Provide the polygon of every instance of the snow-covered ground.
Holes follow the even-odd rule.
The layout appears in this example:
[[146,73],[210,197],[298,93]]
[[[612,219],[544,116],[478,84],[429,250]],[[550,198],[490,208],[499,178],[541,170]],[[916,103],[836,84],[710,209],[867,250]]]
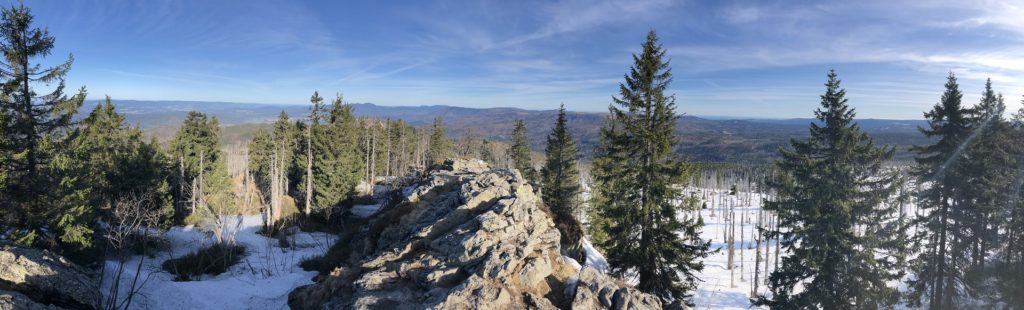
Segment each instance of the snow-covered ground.
[[379,203],[371,205],[356,205],[351,208],[350,212],[354,215],[360,218],[367,218],[379,212],[382,207],[382,204]]
[[[704,270],[697,275],[703,282],[699,283],[693,300],[697,309],[751,309],[750,298],[754,274],[755,258],[757,251],[753,237],[755,233],[763,195],[740,192],[736,195],[729,195],[728,190],[696,188],[687,188],[686,193],[694,192],[700,201],[707,204],[707,208],[699,211],[705,225],[701,233],[703,239],[711,241],[711,251],[718,250],[704,259]],[[724,211],[728,212],[731,207],[735,214],[735,247],[733,270],[728,270],[728,244],[725,239],[727,230]],[[769,272],[773,271],[776,249],[774,243],[768,245],[763,241],[760,247],[759,281],[757,291],[763,294],[767,287],[764,282],[765,272],[765,247],[770,246],[770,256]]]
[[[256,233],[263,223],[259,215],[240,217],[228,217],[231,228],[238,228],[234,238],[237,243],[246,247],[247,253],[240,263],[232,267],[225,273],[195,281],[176,282],[173,275],[162,270],[160,265],[167,259],[185,255],[213,242],[211,237],[192,227],[174,227],[163,235],[170,241],[170,249],[159,253],[154,257],[133,256],[127,261],[121,283],[121,296],[125,295],[141,261],[140,281],[141,289],[132,302],[130,309],[287,309],[287,296],[295,287],[313,283],[312,279],[318,273],[303,271],[298,265],[303,258],[323,254],[334,241],[335,236],[323,233],[310,233],[298,232],[288,238],[293,247],[281,248],[277,239],[265,237]],[[118,262],[107,260],[102,289],[105,295],[110,293]]]

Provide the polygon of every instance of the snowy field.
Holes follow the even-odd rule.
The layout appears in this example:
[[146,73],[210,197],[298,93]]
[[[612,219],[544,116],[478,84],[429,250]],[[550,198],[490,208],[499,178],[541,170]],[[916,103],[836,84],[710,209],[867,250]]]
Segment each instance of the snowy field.
[[[126,263],[121,279],[121,295],[124,297],[141,261],[141,270],[138,274],[141,288],[131,304],[130,309],[287,309],[287,296],[295,287],[313,283],[312,279],[318,273],[303,271],[298,265],[303,258],[323,254],[333,242],[335,237],[324,233],[310,233],[298,232],[288,238],[293,247],[281,248],[277,239],[265,237],[256,233],[264,222],[259,215],[240,217],[229,217],[227,221],[235,232],[234,238],[237,243],[246,247],[247,252],[243,259],[225,273],[215,276],[207,276],[198,281],[173,282],[173,275],[160,269],[161,264],[168,259],[183,256],[213,242],[212,237],[192,227],[174,227],[164,235],[170,243],[170,249],[159,253],[154,257],[132,256]],[[110,294],[118,262],[106,261],[102,290],[105,295]]]
[[[760,252],[758,293],[764,293],[767,288],[765,284],[765,250],[769,250],[768,273],[774,269],[776,245],[762,242],[758,252],[754,238],[758,221],[758,215],[761,211],[762,195],[741,192],[734,196],[727,190],[696,188],[687,188],[686,193],[694,192],[700,201],[707,204],[707,208],[699,211],[705,225],[702,231],[702,239],[711,240],[711,251],[718,250],[705,258],[704,270],[697,276],[704,281],[700,283],[694,297],[695,309],[751,309],[750,298],[754,277],[755,255]],[[733,270],[728,270],[728,244],[725,239],[728,231],[724,215],[731,209],[735,215],[735,247]]]

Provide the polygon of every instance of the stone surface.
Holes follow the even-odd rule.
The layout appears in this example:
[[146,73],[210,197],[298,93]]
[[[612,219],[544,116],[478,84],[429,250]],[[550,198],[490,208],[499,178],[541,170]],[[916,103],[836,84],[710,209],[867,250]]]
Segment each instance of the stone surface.
[[59,307],[37,303],[23,294],[17,292],[11,291],[0,290],[0,310],[51,310],[64,309]]
[[599,309],[603,308],[618,309],[662,309],[662,302],[655,296],[641,293],[632,288],[621,285],[613,278],[589,266],[584,266],[580,271],[572,306],[573,309]]
[[617,284],[614,279],[589,267],[579,272],[563,258],[558,230],[531,185],[515,170],[492,169],[480,160],[449,160],[426,176],[411,190],[402,204],[378,213],[354,240],[349,260],[329,275],[320,277],[318,283],[296,289],[288,298],[291,308],[315,309],[566,309],[570,307],[584,309],[660,309],[661,305],[657,298]]
[[[5,243],[0,245],[0,288],[11,291],[16,291],[41,304],[49,304],[71,308],[96,308],[100,297],[97,281],[84,269],[68,261],[60,256],[41,250]],[[10,301],[20,300],[10,296]]]

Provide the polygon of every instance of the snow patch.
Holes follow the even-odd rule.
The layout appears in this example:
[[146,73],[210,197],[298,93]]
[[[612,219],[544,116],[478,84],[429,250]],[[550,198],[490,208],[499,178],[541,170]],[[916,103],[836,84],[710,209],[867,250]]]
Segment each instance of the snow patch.
[[379,204],[367,205],[356,205],[351,208],[351,213],[356,216],[360,218],[367,218],[379,212],[383,205],[378,203]]
[[[163,235],[170,243],[168,250],[157,253],[152,256],[132,256],[126,261],[121,279],[119,300],[124,300],[133,278],[137,273],[141,286],[128,309],[288,309],[287,296],[295,287],[313,283],[312,278],[318,274],[314,271],[304,271],[297,265],[305,258],[324,254],[337,237],[329,234],[297,232],[287,238],[292,247],[279,247],[279,240],[256,234],[263,224],[260,215],[226,218],[227,226],[238,229],[234,239],[236,243],[246,247],[246,254],[240,263],[232,267],[225,273],[195,281],[176,282],[173,275],[162,270],[160,265],[168,259],[185,255],[213,242],[212,237],[192,227],[173,227]],[[102,291],[105,296],[111,293],[118,262],[110,259],[104,268]]]
[[608,263],[604,256],[597,250],[596,250],[588,239],[584,238],[583,241],[584,249],[586,256],[586,264],[604,272],[608,270]]

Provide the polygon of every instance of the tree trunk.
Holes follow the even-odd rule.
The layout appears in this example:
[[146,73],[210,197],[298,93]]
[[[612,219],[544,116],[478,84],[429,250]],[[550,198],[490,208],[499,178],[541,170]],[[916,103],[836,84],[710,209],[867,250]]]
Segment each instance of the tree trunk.
[[313,196],[313,180],[312,165],[313,165],[311,144],[312,138],[312,128],[313,124],[312,121],[307,129],[307,158],[305,199],[305,203],[304,214],[308,217],[311,213],[312,204]]

